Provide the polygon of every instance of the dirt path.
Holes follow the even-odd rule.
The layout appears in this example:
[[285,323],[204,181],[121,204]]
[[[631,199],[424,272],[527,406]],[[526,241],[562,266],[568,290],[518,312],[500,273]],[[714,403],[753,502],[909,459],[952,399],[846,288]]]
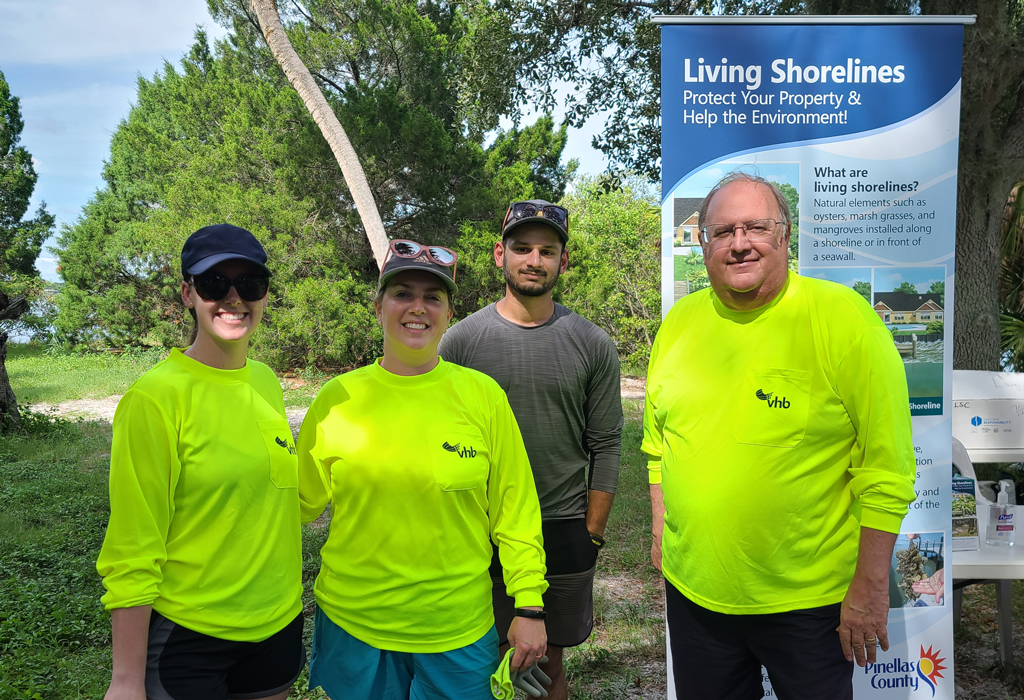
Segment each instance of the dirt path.
[[[42,413],[50,413],[57,416],[79,418],[90,421],[98,421],[111,422],[121,395],[113,395],[102,399],[81,399],[68,401],[57,404],[45,403],[31,404],[31,410]],[[644,396],[644,382],[643,378],[623,377],[621,381],[622,399],[642,400]],[[293,433],[297,433],[307,409],[304,406],[286,409],[287,417]]]
[[35,412],[52,414],[58,416],[73,418],[81,418],[85,420],[111,422],[113,418],[117,404],[123,395],[113,395],[102,399],[82,399],[63,402],[59,404],[39,403],[30,405],[30,409]]

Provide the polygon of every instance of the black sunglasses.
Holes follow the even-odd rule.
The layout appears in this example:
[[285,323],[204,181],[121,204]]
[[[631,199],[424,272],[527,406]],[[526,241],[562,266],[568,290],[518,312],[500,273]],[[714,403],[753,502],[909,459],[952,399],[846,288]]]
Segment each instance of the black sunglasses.
[[568,211],[563,207],[556,205],[544,205],[539,207],[531,202],[515,202],[508,209],[502,224],[503,230],[510,222],[528,218],[539,217],[546,219],[568,230]]
[[270,278],[264,273],[243,274],[233,278],[229,278],[219,272],[208,271],[192,277],[191,281],[200,297],[208,301],[219,301],[225,298],[233,285],[240,298],[246,301],[252,302],[260,300],[268,293]]

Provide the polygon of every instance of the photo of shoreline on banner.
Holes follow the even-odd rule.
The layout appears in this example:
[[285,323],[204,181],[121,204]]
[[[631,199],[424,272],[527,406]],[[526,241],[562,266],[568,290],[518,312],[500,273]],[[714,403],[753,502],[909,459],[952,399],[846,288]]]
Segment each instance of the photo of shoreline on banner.
[[942,408],[945,318],[945,286],[946,268],[941,266],[878,267],[806,267],[800,272],[806,276],[833,281],[852,288],[866,299],[892,334],[894,343],[903,361],[907,377],[912,415],[942,415]]

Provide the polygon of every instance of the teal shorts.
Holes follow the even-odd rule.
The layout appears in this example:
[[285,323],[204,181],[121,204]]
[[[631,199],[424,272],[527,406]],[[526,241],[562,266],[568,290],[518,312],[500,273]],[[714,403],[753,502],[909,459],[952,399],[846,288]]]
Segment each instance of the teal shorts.
[[495,671],[499,663],[497,634],[493,626],[482,638],[471,644],[451,651],[438,653],[410,653],[377,649],[355,638],[335,623],[317,606],[315,616],[315,626],[310,665],[309,688],[322,687],[325,693],[335,700],[448,700],[453,697],[462,700],[494,700],[490,688],[490,677]]

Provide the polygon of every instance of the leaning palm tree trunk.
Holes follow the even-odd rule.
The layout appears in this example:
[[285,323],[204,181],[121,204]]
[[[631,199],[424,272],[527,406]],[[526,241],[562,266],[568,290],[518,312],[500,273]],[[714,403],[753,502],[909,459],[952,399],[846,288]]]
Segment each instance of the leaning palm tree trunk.
[[378,265],[382,267],[389,243],[375,201],[358,158],[342,126],[307,69],[292,47],[283,27],[274,0],[251,0],[251,6],[258,18],[264,35],[273,55],[300,96],[333,151],[352,196]]

